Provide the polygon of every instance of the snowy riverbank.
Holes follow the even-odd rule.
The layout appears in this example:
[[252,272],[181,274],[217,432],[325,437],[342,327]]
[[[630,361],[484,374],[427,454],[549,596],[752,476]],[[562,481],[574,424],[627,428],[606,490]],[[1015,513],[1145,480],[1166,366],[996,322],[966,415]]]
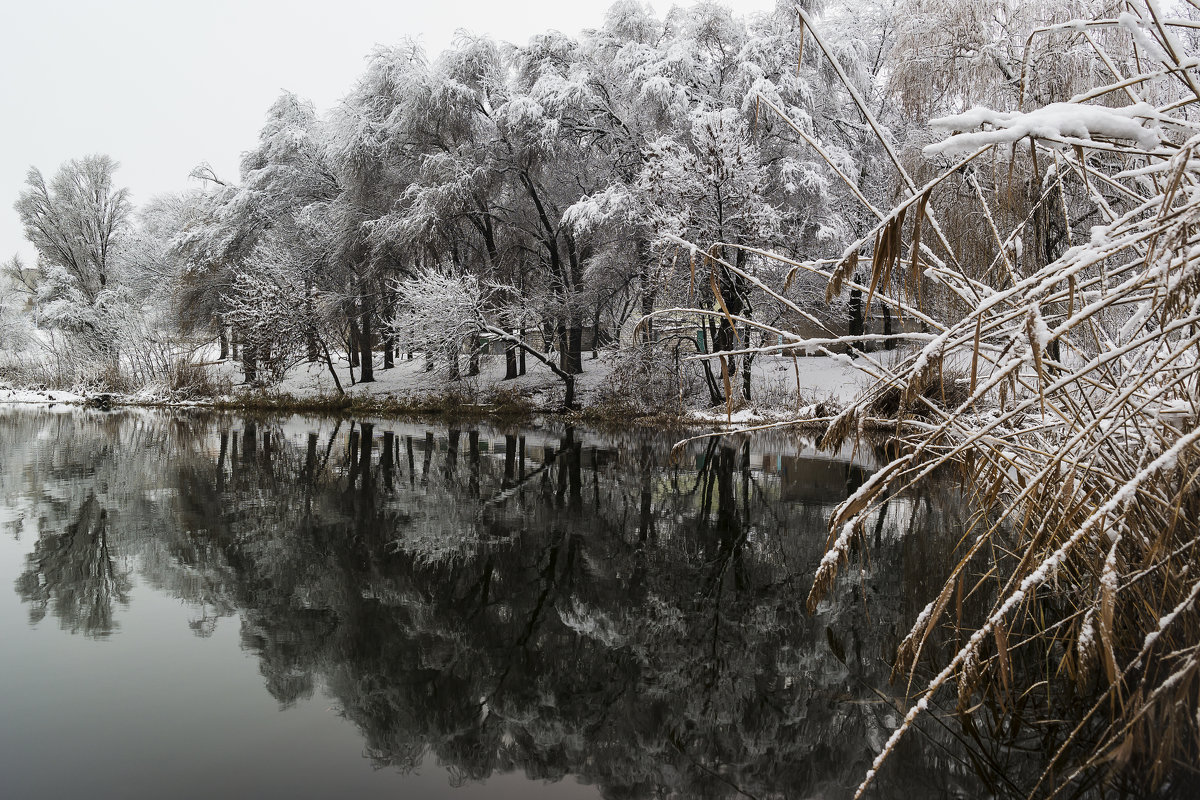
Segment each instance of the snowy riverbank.
[[[310,408],[316,410],[367,410],[379,413],[460,413],[509,415],[549,413],[562,410],[563,384],[546,366],[530,359],[525,375],[506,381],[503,356],[482,356],[478,375],[451,379],[444,368],[427,371],[422,357],[412,359],[399,359],[390,370],[376,366],[374,382],[351,384],[346,361],[334,362],[345,393],[340,395],[325,364],[302,364],[290,370],[279,384],[262,390],[246,387],[240,364],[234,361],[214,362],[206,365],[212,385],[224,389],[209,396],[151,387],[129,394],[0,387],[0,403],[127,405]],[[763,355],[754,362],[749,403],[740,397],[741,377],[733,383],[737,392],[732,419],[728,420],[725,406],[706,408],[706,392],[697,392],[694,381],[682,400],[666,378],[668,401],[656,404],[646,402],[643,386],[629,385],[637,379],[625,373],[616,352],[602,351],[594,358],[584,358],[584,372],[576,377],[577,402],[582,415],[631,422],[665,419],[707,426],[754,424],[823,415],[850,402],[869,381],[869,375],[848,359],[828,356],[796,358]]]
[[43,405],[64,404],[73,405],[86,403],[86,395],[72,392],[25,388],[15,388],[0,386],[0,404],[34,404]]

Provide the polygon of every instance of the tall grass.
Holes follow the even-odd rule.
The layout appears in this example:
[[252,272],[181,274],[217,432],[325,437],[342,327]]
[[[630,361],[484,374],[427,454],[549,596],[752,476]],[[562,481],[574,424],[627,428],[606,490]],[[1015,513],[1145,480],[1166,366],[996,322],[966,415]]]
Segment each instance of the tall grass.
[[[1124,17],[1033,31],[1029,37],[1073,35],[1087,40],[1108,70],[1108,82],[1071,98],[1076,105],[1118,110],[1148,104],[1132,117],[1161,139],[1156,147],[1114,135],[990,137],[918,186],[904,171],[905,197],[835,263],[787,262],[792,268],[826,276],[831,296],[856,285],[869,299],[925,321],[930,334],[897,365],[869,364],[877,382],[833,420],[822,444],[836,447],[883,413],[894,416],[899,453],[831,514],[829,542],[807,600],[810,610],[825,596],[872,515],[895,493],[913,487],[936,470],[958,469],[971,484],[979,512],[961,543],[957,561],[898,649],[894,676],[910,684],[913,703],[859,787],[860,796],[923,712],[949,698],[965,717],[985,705],[1010,726],[1038,726],[1049,749],[1043,772],[1028,788],[1030,796],[1054,796],[1086,781],[1136,779],[1146,791],[1187,789],[1180,781],[1200,781],[1200,426],[1200,86],[1179,34],[1195,31],[1194,22],[1164,19],[1155,4],[1130,4]],[[957,396],[936,395],[951,367],[965,370]],[[970,202],[937,203],[937,195],[952,185],[968,190]],[[974,220],[972,230],[938,212],[957,207]],[[980,228],[992,242],[990,264],[980,264]],[[929,312],[926,300],[936,291],[955,300]],[[1065,240],[1065,251],[1041,246],[1053,231]]]
[[[1195,771],[1200,750],[1200,612],[1195,605],[1200,592],[1200,427],[1196,427],[1200,386],[1200,188],[1195,149],[1200,146],[1200,95],[1173,29],[1150,4],[1135,25],[1144,50],[1160,59],[1075,101],[1127,104],[1162,94],[1153,83],[1172,80],[1183,90],[1151,113],[1163,142],[1152,152],[1121,138],[1087,142],[1037,139],[987,144],[969,155],[1029,173],[1027,214],[1007,231],[993,226],[1005,201],[998,191],[977,193],[979,208],[992,227],[1005,278],[986,284],[971,276],[947,237],[932,249],[919,242],[930,195],[962,165],[939,174],[879,223],[869,287],[883,293],[908,262],[914,281],[934,279],[971,303],[967,310],[833,422],[824,444],[838,445],[882,397],[898,395],[905,450],[834,511],[828,548],[808,599],[810,608],[824,595],[867,517],[891,495],[949,463],[971,479],[982,512],[962,545],[961,557],[898,650],[897,675],[913,675],[934,632],[947,625],[964,636],[945,656],[860,786],[860,794],[937,692],[955,689],[961,711],[989,697],[1015,711],[1015,699],[1029,693],[1044,698],[1051,713],[1067,708],[1060,698],[1071,683],[1089,701],[1075,704],[1068,732],[1051,740],[1054,750],[1030,794],[1051,796],[1095,769],[1136,770],[1152,790],[1179,779],[1179,768]],[[1010,256],[1010,242],[1037,237],[1035,226],[1056,213],[1073,246],[1044,265]],[[969,392],[955,405],[928,403],[923,393],[952,352],[970,351]],[[1090,231],[1072,230],[1070,207],[1090,202],[1101,224]],[[852,270],[853,254],[833,269],[831,287]],[[962,609],[972,594],[990,598],[974,616]],[[1025,663],[1041,663],[1040,672],[1014,670],[1017,650]],[[904,215],[911,207],[917,216],[905,236]],[[1090,28],[1115,28],[1122,23],[1101,20]]]

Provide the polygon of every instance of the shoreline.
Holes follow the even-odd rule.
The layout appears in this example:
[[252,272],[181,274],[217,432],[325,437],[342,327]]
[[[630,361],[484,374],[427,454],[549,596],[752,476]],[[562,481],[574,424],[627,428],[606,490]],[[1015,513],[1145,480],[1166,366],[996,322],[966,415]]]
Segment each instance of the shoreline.
[[[123,408],[186,409],[206,409],[224,411],[319,414],[323,415],[492,421],[510,425],[528,423],[547,417],[600,429],[628,427],[695,434],[737,432],[747,427],[773,426],[818,435],[826,431],[833,414],[812,415],[813,405],[799,410],[810,415],[797,417],[795,409],[739,407],[728,422],[723,408],[674,412],[648,413],[634,406],[609,402],[585,405],[575,409],[540,405],[529,398],[507,395],[504,402],[480,402],[458,393],[426,394],[415,397],[385,394],[300,396],[282,392],[252,391],[217,397],[166,397],[161,395],[106,392],[82,394],[57,390],[0,388],[0,406],[11,405],[52,407],[61,406],[107,410]],[[889,424],[894,427],[894,421],[879,420],[880,425]]]
[[[502,424],[518,424],[544,418],[608,429],[635,428],[678,432],[688,435],[774,426],[818,436],[826,431],[830,419],[857,399],[868,377],[844,358],[806,356],[797,366],[793,359],[764,357],[753,372],[753,401],[735,400],[730,414],[725,405],[699,408],[699,393],[708,393],[699,385],[660,386],[661,376],[631,373],[616,352],[602,351],[585,362],[588,368],[576,378],[576,408],[565,409],[560,381],[540,364],[531,364],[528,373],[513,379],[505,377],[506,366],[502,356],[482,356],[478,374],[451,378],[445,370],[429,371],[423,361],[406,359],[385,370],[377,370],[374,382],[350,384],[339,394],[322,365],[302,363],[289,370],[277,384],[266,388],[249,387],[236,361],[202,362],[196,383],[175,389],[153,384],[129,392],[101,389],[65,391],[34,383],[18,389],[0,382],[0,402],[44,405],[59,404],[96,407],[205,408],[228,411],[298,413],[497,421]],[[895,430],[895,419],[870,425],[874,430]],[[348,369],[348,363],[337,361],[338,371]]]
[[[116,393],[78,394],[53,390],[19,390],[0,388],[0,406],[63,406],[104,411],[141,408],[159,410],[297,414],[314,414],[346,418],[361,417],[402,420],[435,420],[453,422],[480,422],[504,426],[535,426],[547,418],[600,431],[635,429],[676,434],[688,439],[708,436],[782,431],[798,433],[819,439],[842,408],[825,404],[798,409],[809,416],[797,416],[797,411],[778,408],[761,409],[742,406],[727,422],[724,408],[693,410],[683,415],[663,412],[650,414],[633,407],[605,402],[572,410],[541,406],[532,402],[510,403],[465,402],[461,394],[396,397],[388,395],[301,396],[258,391],[214,398],[171,398],[152,395],[128,395]],[[896,418],[870,417],[861,420],[858,429],[863,433],[888,437],[898,435]]]

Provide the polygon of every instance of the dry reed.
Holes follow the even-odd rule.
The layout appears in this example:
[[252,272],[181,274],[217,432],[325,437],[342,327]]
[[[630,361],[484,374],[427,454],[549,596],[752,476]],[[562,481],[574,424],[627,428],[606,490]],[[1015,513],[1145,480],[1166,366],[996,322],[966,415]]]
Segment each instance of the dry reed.
[[[996,136],[918,185],[890,149],[906,195],[889,213],[875,210],[879,223],[834,263],[777,261],[827,278],[831,297],[850,287],[926,324],[928,335],[899,334],[922,345],[896,366],[868,365],[877,382],[831,422],[823,444],[836,447],[884,410],[896,416],[901,452],[832,513],[828,547],[806,602],[812,610],[831,587],[855,540],[889,497],[948,467],[965,472],[981,510],[941,590],[921,613],[897,653],[895,675],[912,681],[922,667],[933,672],[857,790],[859,797],[914,723],[943,694],[955,693],[963,714],[986,702],[1012,717],[1019,698],[1037,697],[1060,732],[1029,796],[1051,796],[1099,771],[1112,779],[1136,773],[1148,791],[1195,779],[1200,745],[1200,431],[1200,98],[1195,63],[1172,31],[1196,29],[1190,21],[1165,19],[1154,3],[1130,3],[1122,17],[1042,28],[1028,37],[1076,38],[1096,53],[1110,80],[1071,99],[1081,107],[1112,109],[1146,105],[1134,118],[1158,136],[1158,146],[1101,133],[1083,138],[1043,131],[1011,141]],[[983,225],[969,236],[939,217],[937,194],[953,186],[963,189]],[[787,347],[854,343],[868,336],[809,340],[770,328]],[[933,396],[951,367],[965,372],[954,397]],[[868,282],[854,284],[860,252],[873,244]],[[931,313],[921,298],[933,289],[956,300]],[[1067,244],[1060,253],[1041,246],[1054,230]],[[806,37],[824,50],[819,32],[806,17]],[[1098,223],[1082,231],[1082,218]]]
[[[888,399],[902,416],[922,418],[902,435],[906,451],[881,470],[831,515],[831,543],[807,600],[811,608],[825,594],[862,525],[892,493],[947,465],[967,468],[982,510],[958,561],[899,649],[896,674],[912,676],[931,637],[944,626],[968,633],[938,668],[880,754],[856,794],[860,794],[939,690],[956,688],[960,710],[989,697],[1000,703],[1036,689],[1057,712],[1066,706],[1051,695],[1070,682],[1091,700],[1076,707],[1073,728],[1059,739],[1030,795],[1053,795],[1090,771],[1136,769],[1153,789],[1179,780],[1179,770],[1194,770],[1200,747],[1200,615],[1194,603],[1200,594],[1198,400],[1200,396],[1200,164],[1200,126],[1192,121],[1200,99],[1186,55],[1153,4],[1121,19],[1093,21],[1077,35],[1099,28],[1128,28],[1142,47],[1141,73],[1124,77],[1096,40],[1088,37],[1112,71],[1112,83],[1076,99],[1134,102],[1165,93],[1154,83],[1176,81],[1179,99],[1146,112],[1162,141],[1151,151],[1122,139],[1028,138],[1025,216],[1012,214],[1000,185],[972,187],[995,246],[994,269],[987,280],[968,274],[950,239],[943,238],[937,251],[921,248],[922,218],[937,227],[928,198],[936,187],[956,177],[960,162],[917,189],[878,224],[869,291],[885,290],[901,264],[905,211],[916,205],[906,249],[913,279],[935,282],[959,296],[967,309],[830,425],[827,446],[854,434],[859,419]],[[952,404],[931,402],[926,390],[948,357],[970,354],[969,393]],[[1010,242],[1043,238],[1047,217],[1056,215],[1074,245],[1047,263],[1013,257]],[[968,156],[1017,163],[1024,150],[992,141]],[[1073,229],[1068,207],[1091,204],[1101,223],[1086,234]],[[991,593],[978,616],[966,619],[957,595]],[[831,290],[853,267],[858,243],[832,272]],[[1018,675],[1013,665],[1018,648],[1025,662],[1045,665],[1041,672]],[[983,580],[971,566],[982,553],[987,565]],[[997,220],[1016,220],[1006,231]]]

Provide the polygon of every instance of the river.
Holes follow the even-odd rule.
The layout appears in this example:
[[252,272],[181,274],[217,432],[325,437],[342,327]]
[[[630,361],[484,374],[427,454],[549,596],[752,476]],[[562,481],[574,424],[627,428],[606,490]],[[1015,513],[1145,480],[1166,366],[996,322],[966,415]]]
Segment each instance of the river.
[[[825,455],[803,438],[784,435],[694,442],[671,454],[677,437],[641,432],[608,435],[552,423],[526,429],[300,416],[8,407],[0,411],[0,771],[7,798],[411,797],[416,798],[847,798],[900,718],[905,686],[887,683],[896,644],[933,592],[963,521],[963,500],[947,486],[888,502],[816,615],[806,615],[803,603],[826,541],[828,512],[879,465],[871,448]],[[879,778],[876,797],[952,797],[977,791],[973,769],[933,734],[910,738]]]

